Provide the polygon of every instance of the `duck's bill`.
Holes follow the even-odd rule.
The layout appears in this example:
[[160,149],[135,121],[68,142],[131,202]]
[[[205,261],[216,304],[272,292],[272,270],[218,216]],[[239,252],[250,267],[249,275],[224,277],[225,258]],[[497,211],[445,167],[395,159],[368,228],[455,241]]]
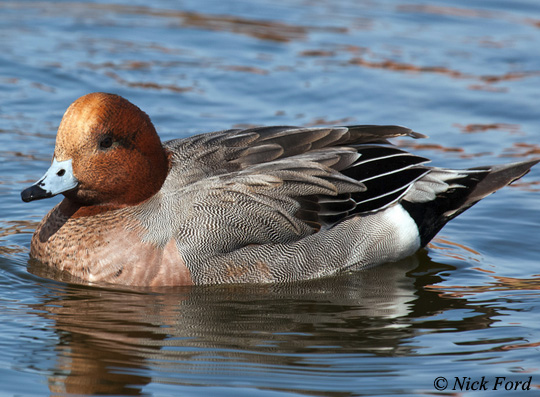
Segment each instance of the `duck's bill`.
[[66,192],[77,187],[78,183],[77,179],[73,176],[72,160],[58,161],[54,158],[51,166],[42,178],[33,185],[27,188],[21,192],[21,197],[24,202],[28,202],[41,199],[52,197],[58,194]]

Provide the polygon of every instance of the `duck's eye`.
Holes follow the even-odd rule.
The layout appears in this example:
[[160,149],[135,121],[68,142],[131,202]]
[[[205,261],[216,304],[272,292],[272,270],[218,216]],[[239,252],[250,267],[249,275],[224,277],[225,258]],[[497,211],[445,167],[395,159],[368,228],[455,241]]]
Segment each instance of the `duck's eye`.
[[100,141],[100,149],[106,149],[111,147],[113,143],[113,139],[109,136],[105,137]]

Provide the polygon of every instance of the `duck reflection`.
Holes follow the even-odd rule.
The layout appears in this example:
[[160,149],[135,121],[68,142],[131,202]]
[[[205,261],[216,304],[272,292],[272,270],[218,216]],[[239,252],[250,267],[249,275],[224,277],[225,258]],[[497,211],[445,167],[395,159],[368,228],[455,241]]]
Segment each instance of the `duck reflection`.
[[[196,385],[208,385],[208,377],[245,372],[234,369],[256,366],[263,374],[266,368],[295,368],[302,370],[325,365],[310,360],[310,354],[342,354],[346,353],[393,356],[411,354],[412,347],[406,343],[424,324],[415,326],[416,320],[450,308],[469,305],[464,299],[446,297],[424,287],[442,280],[437,274],[455,268],[430,261],[424,250],[403,261],[308,282],[281,285],[184,287],[134,290],[109,289],[77,284],[50,282],[50,293],[42,303],[32,307],[43,316],[52,320],[58,337],[56,366],[49,377],[49,386],[52,393],[141,395],[145,386],[151,382]],[[29,262],[29,271],[37,275],[52,276],[35,262]],[[473,326],[483,328],[489,324],[492,313],[487,313]]]

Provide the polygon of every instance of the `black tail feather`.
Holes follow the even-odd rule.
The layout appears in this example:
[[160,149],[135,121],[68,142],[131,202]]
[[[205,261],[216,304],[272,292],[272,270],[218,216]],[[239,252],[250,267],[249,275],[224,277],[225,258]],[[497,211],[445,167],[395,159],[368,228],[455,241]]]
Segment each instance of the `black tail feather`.
[[435,200],[425,203],[415,203],[403,199],[401,203],[418,225],[421,239],[421,245],[425,246],[439,231],[445,224],[487,196],[527,174],[532,166],[540,162],[540,158],[524,162],[493,166],[479,167],[461,171],[462,177],[452,180],[452,184],[460,185],[437,195]]

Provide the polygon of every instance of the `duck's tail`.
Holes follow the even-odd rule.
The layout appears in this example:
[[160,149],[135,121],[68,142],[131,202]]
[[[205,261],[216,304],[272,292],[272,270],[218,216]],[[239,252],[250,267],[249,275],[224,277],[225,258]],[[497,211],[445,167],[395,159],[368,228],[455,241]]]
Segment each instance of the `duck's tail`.
[[[417,224],[420,234],[421,246],[425,246],[447,222],[454,218],[487,196],[527,174],[534,165],[540,162],[540,158],[522,162],[500,165],[479,167],[463,170],[434,169],[425,177],[416,182],[411,191],[403,199],[401,203]],[[431,190],[431,198],[427,200],[426,190]],[[441,185],[445,186],[441,190]]]

